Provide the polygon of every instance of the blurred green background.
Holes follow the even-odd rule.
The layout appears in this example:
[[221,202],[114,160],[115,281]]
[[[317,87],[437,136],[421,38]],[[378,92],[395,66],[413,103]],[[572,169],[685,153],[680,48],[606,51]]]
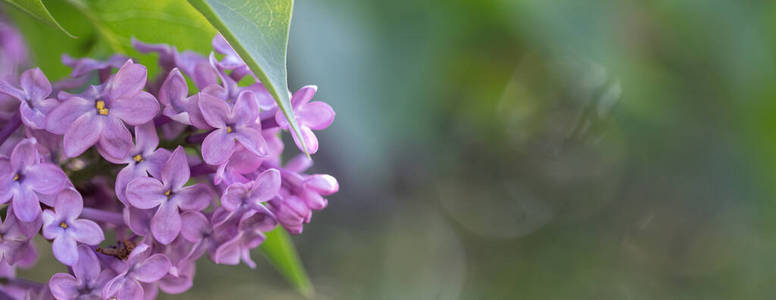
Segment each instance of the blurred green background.
[[[317,292],[316,299],[770,299],[776,291],[776,137],[776,1],[670,0],[643,1],[445,0],[296,1],[289,50],[290,87],[319,84],[317,99],[330,103],[338,113],[333,126],[319,135],[321,143],[314,170],[332,174],[340,180],[341,190],[294,240]],[[164,295],[160,299],[301,299],[270,265],[258,258],[259,268],[220,266],[202,260],[193,289],[183,295]],[[32,39],[49,40],[47,34]]]

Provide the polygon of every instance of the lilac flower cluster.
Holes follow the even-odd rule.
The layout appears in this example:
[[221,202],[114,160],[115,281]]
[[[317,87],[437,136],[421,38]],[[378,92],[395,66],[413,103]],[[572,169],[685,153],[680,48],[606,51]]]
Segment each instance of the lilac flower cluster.
[[[219,34],[212,40],[215,52],[206,57],[190,51],[180,52],[172,46],[132,41],[140,53],[157,53],[161,74],[147,81],[147,68],[120,54],[103,61],[63,56],[62,62],[72,68],[71,77],[52,83],[38,67],[18,73],[27,63],[25,46],[13,28],[0,26],[0,124],[0,203],[4,213],[0,228],[0,297],[43,299],[152,299],[160,289],[167,293],[182,293],[191,287],[197,260],[206,255],[216,263],[233,265],[242,262],[255,268],[249,252],[261,244],[266,233],[279,225],[297,235],[310,220],[312,211],[323,209],[327,204],[325,197],[338,191],[338,182],[330,175],[304,173],[313,162],[302,154],[282,164],[281,157],[284,145],[279,134],[289,129],[289,123],[263,85]],[[336,115],[329,105],[313,99],[317,87],[307,85],[293,94],[291,102],[302,136],[292,135],[298,147],[303,139],[311,154],[319,150],[314,130],[327,129]],[[55,259],[68,267],[67,272],[55,273],[47,284],[37,284],[13,277],[15,268],[33,266],[38,256],[32,239],[39,233],[50,242]]]

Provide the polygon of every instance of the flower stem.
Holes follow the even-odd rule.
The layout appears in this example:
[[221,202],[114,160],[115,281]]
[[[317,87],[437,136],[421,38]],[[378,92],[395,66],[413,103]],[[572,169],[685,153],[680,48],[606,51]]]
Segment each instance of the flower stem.
[[121,213],[115,212],[111,212],[93,208],[85,207],[81,213],[80,217],[88,219],[95,221],[113,224],[118,225],[125,225],[123,217]]
[[8,121],[0,132],[0,144],[3,144],[11,134],[17,130],[21,125],[21,121],[20,114],[18,111],[17,113],[13,115],[9,121]]

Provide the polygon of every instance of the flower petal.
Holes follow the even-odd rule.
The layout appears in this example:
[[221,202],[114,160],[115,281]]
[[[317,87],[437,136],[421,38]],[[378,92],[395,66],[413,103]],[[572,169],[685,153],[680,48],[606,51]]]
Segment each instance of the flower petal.
[[0,93],[3,94],[7,95],[16,99],[23,102],[26,102],[27,97],[24,91],[19,89],[15,87],[11,84],[4,80],[0,80]]
[[159,208],[151,221],[151,230],[155,239],[165,245],[169,244],[177,237],[180,232],[182,224],[181,221],[181,217],[177,206],[168,202],[160,204]]
[[229,108],[226,102],[217,98],[213,97],[200,97],[198,101],[198,105],[205,121],[209,125],[216,128],[225,128],[228,119],[229,113]]
[[139,125],[151,121],[158,113],[160,109],[159,105],[156,99],[152,94],[142,91],[134,95],[115,99],[111,104],[110,110],[109,114],[121,119],[130,125]]
[[65,155],[69,157],[75,157],[81,154],[98,141],[104,125],[96,114],[84,114],[77,119],[76,119],[65,133],[63,142]]
[[119,171],[116,177],[115,185],[114,190],[118,199],[124,204],[128,205],[126,193],[126,190],[128,183],[137,178],[142,177],[146,175],[137,165],[128,165]]
[[275,197],[279,193],[281,185],[281,173],[276,169],[268,169],[257,176],[257,177],[253,182],[251,200],[255,201],[254,204],[259,204],[270,200]]
[[45,128],[46,124],[46,115],[41,111],[30,106],[26,103],[22,103],[19,105],[19,109],[23,123],[27,126],[34,129],[41,129]]
[[77,247],[78,255],[78,263],[72,266],[74,275],[79,279],[85,282],[89,282],[93,280],[97,279],[100,274],[100,263],[96,255],[94,250],[85,245],[81,245]]
[[134,130],[135,134],[135,149],[137,152],[145,154],[154,151],[158,147],[159,143],[159,138],[156,131],[155,126],[153,122],[148,122],[143,124],[135,126]]
[[37,144],[35,139],[24,139],[17,144],[14,148],[11,154],[10,159],[10,163],[11,171],[18,171],[23,170],[27,167],[37,163],[39,158],[37,148]]
[[294,93],[291,99],[291,103],[295,109],[297,107],[308,103],[312,99],[317,91],[317,86],[313,85],[308,85],[301,88]]
[[245,149],[258,156],[263,157],[267,156],[268,152],[268,147],[265,140],[261,134],[261,130],[255,127],[241,127],[232,134],[232,135]]
[[311,102],[304,105],[295,110],[295,115],[299,122],[314,130],[321,130],[330,126],[334,119],[336,114],[335,113],[331,106],[326,103],[318,101]]
[[65,174],[58,166],[48,163],[42,163],[28,167],[25,174],[24,185],[29,185],[37,192],[44,194],[51,194],[61,191],[66,185],[68,180]]
[[241,253],[242,251],[240,237],[236,237],[220,245],[216,250],[213,258],[216,263],[220,264],[235,265],[239,264]]
[[17,189],[12,201],[12,206],[15,214],[18,219],[24,222],[32,222],[40,215],[41,209],[37,195],[31,189],[22,187],[22,188]]
[[145,164],[147,164],[147,171],[154,177],[159,178],[161,175],[161,171],[164,165],[169,159],[171,155],[170,151],[166,149],[160,148],[152,153],[145,156],[144,159]]
[[35,68],[23,72],[20,77],[20,85],[27,95],[33,102],[42,100],[50,95],[52,91],[52,87],[50,82],[39,68]]
[[339,189],[339,185],[337,180],[333,176],[326,174],[315,174],[305,179],[304,183],[304,187],[311,189],[323,195],[330,195],[336,193]]
[[104,126],[101,133],[98,144],[100,150],[113,157],[126,157],[131,149],[132,147],[132,138],[130,132],[122,122],[118,118],[108,117],[99,117],[101,120]]
[[185,187],[176,193],[175,197],[178,202],[181,209],[188,210],[203,210],[208,206],[215,197],[214,193],[204,184],[197,184]]
[[175,112],[182,112],[182,108],[180,106],[185,98],[188,97],[188,87],[185,79],[178,68],[174,68],[170,72],[165,80],[160,87],[158,95],[158,100],[166,107],[172,107]]
[[86,113],[90,112],[94,112],[94,102],[75,96],[69,98],[55,108],[48,114],[46,122],[46,130],[53,133],[61,135],[65,133],[72,124],[80,117]]
[[169,186],[174,191],[183,186],[190,178],[190,171],[185,150],[179,145],[173,152],[168,160],[162,168],[161,175],[162,182]]
[[140,64],[136,64],[131,60],[127,60],[114,76],[108,83],[106,87],[106,92],[110,99],[115,99],[132,96],[136,94],[142,90],[146,83],[147,73],[146,67]]
[[78,254],[75,240],[66,235],[60,235],[55,238],[52,244],[52,248],[54,256],[61,262],[66,265],[71,266],[77,262],[78,258]]
[[73,239],[79,242],[90,245],[97,245],[105,239],[104,234],[102,230],[99,225],[94,222],[90,220],[83,219],[79,219],[72,222],[71,226],[72,230],[68,229]]
[[[308,150],[309,154],[313,154],[317,152],[318,148],[318,142],[317,138],[311,129],[305,126],[300,126],[300,131]],[[295,131],[291,131],[293,139],[294,139],[295,143],[300,150],[303,148],[298,137],[295,133]]]
[[145,299],[144,294],[145,294],[144,290],[142,286],[138,281],[126,278],[120,288],[117,292],[116,297],[117,300],[125,300],[123,299],[132,300],[141,300]]
[[57,299],[76,299],[79,294],[80,284],[78,280],[70,274],[60,273],[55,273],[51,278],[48,283],[49,288],[53,296]]
[[253,91],[245,90],[239,94],[237,99],[232,109],[233,119],[241,124],[247,124],[254,125],[256,120],[259,116],[259,111],[258,100]]
[[83,208],[83,199],[79,192],[73,188],[67,188],[57,195],[55,207],[56,216],[62,219],[69,220],[73,220],[78,217],[81,213]]
[[235,142],[234,138],[230,137],[225,129],[217,129],[212,132],[203,140],[202,147],[202,154],[205,162],[212,165],[219,165],[226,162],[235,150]]
[[221,197],[221,206],[225,209],[229,211],[233,211],[240,207],[243,203],[243,199],[244,199],[248,196],[250,185],[238,183],[234,183],[228,186]]
[[152,255],[146,259],[141,263],[137,265],[132,275],[137,281],[148,283],[156,281],[165,276],[172,265],[169,260],[164,254],[158,253],[153,255]]
[[127,200],[135,207],[142,209],[150,209],[155,207],[166,201],[164,187],[159,180],[147,177],[140,177],[131,181],[127,186],[126,192]]
[[200,212],[196,211],[184,211],[181,215],[182,224],[186,224],[181,229],[181,233],[182,237],[190,242],[197,242],[203,239],[203,234],[211,229],[209,228],[210,224],[206,217]]

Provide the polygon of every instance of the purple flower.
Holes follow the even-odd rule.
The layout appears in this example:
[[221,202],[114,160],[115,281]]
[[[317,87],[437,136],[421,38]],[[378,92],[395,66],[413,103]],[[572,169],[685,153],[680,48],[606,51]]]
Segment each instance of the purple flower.
[[262,173],[254,180],[247,183],[234,183],[228,186],[221,198],[221,202],[222,206],[229,211],[234,211],[243,208],[255,208],[262,205],[262,203],[268,201],[277,195],[281,186],[281,179],[280,172],[275,169],[268,169]]
[[196,269],[194,261],[189,255],[192,252],[194,244],[179,236],[176,240],[162,250],[171,262],[171,266],[168,273],[159,282],[160,289],[169,294],[177,294],[187,291],[193,284],[193,277]]
[[257,211],[259,210],[251,210],[246,212],[240,219],[237,232],[233,237],[219,246],[216,250],[214,257],[215,263],[233,265],[238,264],[241,260],[247,264],[250,268],[255,268],[255,264],[250,257],[250,250],[256,248],[266,239],[263,233],[272,230],[277,224],[277,222],[272,214],[267,210]]
[[[310,154],[316,153],[318,149],[318,141],[312,130],[321,130],[327,128],[333,121],[335,117],[335,113],[329,105],[323,102],[317,101],[311,102],[311,101],[317,90],[316,86],[309,85],[302,88],[293,94],[291,101],[294,114],[301,132],[301,137],[304,141]],[[288,129],[289,123],[282,111],[278,110],[275,115],[276,121],[281,128]],[[297,146],[302,149],[299,138],[292,129],[292,135]]]
[[212,95],[199,93],[190,97],[188,95],[188,87],[185,79],[178,69],[174,68],[169,74],[159,90],[159,101],[164,105],[163,114],[171,119],[183,124],[192,125],[201,129],[207,129],[211,128],[204,120],[198,106],[198,99],[201,97],[214,97]]
[[19,109],[21,118],[25,125],[35,129],[40,129],[45,128],[46,122],[46,115],[60,103],[57,100],[49,97],[52,91],[52,85],[39,68],[36,68],[25,71],[20,78],[20,83],[21,89],[16,88],[6,81],[0,81],[0,92],[16,99],[20,102]]
[[204,97],[199,99],[199,106],[205,120],[208,124],[216,129],[205,138],[202,144],[202,155],[206,163],[213,165],[219,165],[227,162],[236,149],[238,143],[257,156],[267,156],[267,145],[261,134],[261,128],[258,122],[259,108],[253,93],[249,91],[243,91],[238,97],[232,108],[225,102],[214,98]]
[[287,195],[289,196],[274,198],[269,203],[269,208],[275,215],[279,223],[292,234],[299,234],[302,232],[304,223],[308,223],[311,218],[312,212],[303,199],[295,195]]
[[59,261],[67,265],[71,266],[77,262],[79,255],[77,249],[77,242],[83,243],[89,245],[96,245],[105,239],[102,229],[93,221],[78,218],[83,208],[83,202],[79,193],[72,188],[65,190],[58,195],[54,210],[45,210],[42,215],[43,225],[43,236],[48,239],[53,239],[52,247],[54,255]]
[[102,298],[107,299],[113,297],[120,300],[143,300],[145,293],[142,283],[152,283],[161,279],[167,274],[171,266],[169,259],[163,254],[159,253],[151,255],[151,247],[146,244],[141,244],[133,249],[126,261],[116,260],[114,268],[118,274],[106,284],[102,291]]
[[12,152],[9,160],[0,159],[0,203],[4,203],[11,199],[14,212],[19,219],[26,222],[32,221],[39,216],[41,210],[39,202],[38,194],[44,194],[51,195],[61,190],[66,186],[68,181],[63,171],[53,164],[41,162],[38,152],[35,139],[24,139],[17,144]]
[[66,273],[57,273],[53,275],[49,281],[48,285],[54,297],[64,300],[81,299],[99,299],[103,288],[107,281],[111,279],[114,275],[112,271],[108,270],[101,271],[100,263],[94,251],[85,245],[78,246],[78,262],[72,266],[73,275]]
[[123,122],[132,125],[140,125],[153,119],[159,111],[159,105],[154,96],[142,90],[146,82],[146,67],[128,60],[113,77],[100,87],[93,87],[86,93],[81,96],[70,96],[50,113],[47,120],[46,129],[53,133],[64,134],[64,150],[66,155],[70,157],[78,156],[94,144],[98,144],[102,151],[113,157],[124,157],[131,149],[131,135]]
[[37,257],[37,252],[31,239],[35,236],[41,226],[41,219],[37,218],[31,222],[22,222],[17,219],[11,208],[9,208],[5,219],[0,226],[0,262],[10,265],[14,265],[29,266],[33,265]]
[[104,158],[109,161],[118,164],[128,164],[117,174],[115,186],[115,192],[119,200],[127,206],[125,191],[127,184],[132,180],[136,178],[146,176],[147,173],[159,178],[162,167],[169,158],[171,154],[167,149],[157,149],[159,139],[152,121],[143,125],[135,126],[135,143],[127,155],[121,158],[116,158],[107,153],[101,153]]
[[133,206],[142,209],[159,208],[151,220],[151,230],[155,239],[163,244],[170,244],[178,235],[182,226],[180,214],[180,209],[189,210],[203,210],[214,197],[211,190],[205,184],[199,184],[183,187],[190,177],[189,168],[184,150],[179,146],[172,154],[163,167],[159,179],[147,177],[142,177],[132,180],[127,187],[127,198]]

